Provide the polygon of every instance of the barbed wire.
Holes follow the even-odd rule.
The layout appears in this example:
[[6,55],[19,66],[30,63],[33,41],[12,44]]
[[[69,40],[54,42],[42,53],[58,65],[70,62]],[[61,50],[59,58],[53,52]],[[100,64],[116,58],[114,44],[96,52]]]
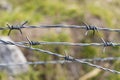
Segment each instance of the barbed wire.
[[11,66],[24,65],[28,65],[26,64],[31,65],[35,65],[48,64],[60,64],[71,63],[71,61],[61,60],[54,60],[50,61],[40,61],[28,62],[16,63],[0,63],[0,67],[7,66]]
[[35,45],[57,45],[70,46],[83,46],[81,47],[90,46],[103,46],[103,54],[105,51],[106,47],[110,47],[109,46],[111,47],[120,46],[120,43],[117,43],[107,42],[102,39],[103,41],[103,43],[78,43],[64,42],[44,42],[32,41],[28,39],[28,43],[27,41],[17,42],[7,41],[0,39],[0,44],[9,45],[26,45],[31,47]]
[[94,32],[99,30],[102,31],[109,31],[116,32],[120,32],[120,29],[104,28],[100,26],[99,27],[91,25],[88,25],[84,23],[86,25],[77,26],[79,25],[67,25],[63,24],[49,25],[42,25],[36,26],[32,25],[28,26],[25,25],[29,22],[28,21],[24,21],[22,24],[14,25],[7,24],[7,27],[0,27],[0,30],[9,30],[8,35],[9,35],[12,30],[19,30],[21,34],[22,34],[22,33],[21,29],[24,28],[73,28],[84,29],[88,31],[91,30]]
[[[75,62],[88,65],[89,66],[90,66],[101,69],[107,71],[114,73],[120,74],[120,71],[115,70],[107,68],[91,63],[90,61],[106,61],[115,60],[119,60],[120,58],[114,57],[102,58],[86,59],[77,59],[71,56],[67,56],[60,54],[51,52],[51,51],[46,50],[38,48],[34,48],[31,46],[36,45],[57,45],[72,46],[102,46],[104,47],[103,51],[105,51],[105,48],[108,46],[112,46],[112,47],[116,46],[120,46],[120,43],[107,42],[102,38],[103,43],[79,43],[63,42],[44,42],[30,41],[27,37],[28,43],[27,41],[19,42],[5,41],[0,39],[0,44],[9,45],[14,45],[28,49],[36,51],[47,54],[52,55],[63,59],[65,60],[51,61],[46,61],[48,62],[42,61],[30,62],[20,63],[12,64],[14,63],[4,64],[6,63],[0,64],[0,66],[18,65],[27,64],[45,64],[52,63],[50,64],[62,63],[66,63]],[[120,29],[116,29],[106,28],[98,27],[90,25],[85,24],[84,26],[70,25],[61,25],[63,24],[55,25],[48,25],[32,26],[26,26],[26,25],[28,21],[25,21],[25,22],[19,25],[11,25],[7,24],[7,27],[1,27],[0,30],[9,30],[8,34],[9,36],[12,30],[17,30],[22,34],[23,34],[21,29],[24,28],[72,28],[85,29],[87,32],[84,34],[86,34],[86,36],[89,30],[93,31],[93,36],[96,30],[98,33],[99,29],[101,31],[109,31],[120,32]]]
[[9,45],[13,45],[17,44],[24,45],[32,45],[30,46],[39,45],[58,45],[71,46],[84,46],[82,47],[87,46],[107,46],[105,47],[110,46],[116,47],[114,46],[120,46],[120,43],[107,42],[99,43],[79,43],[65,42],[52,42],[38,41],[32,41],[28,42],[30,41],[25,41],[17,42],[7,41],[0,39],[0,44]]
[[14,45],[28,49],[40,52],[51,55],[61,58],[63,58],[65,60],[74,62],[78,62],[79,63],[88,65],[93,67],[107,71],[114,73],[120,74],[120,72],[119,71],[107,68],[94,64],[91,63],[86,61],[83,61],[79,59],[77,59],[71,56],[65,56],[61,54],[51,52],[51,51],[41,49],[37,48],[35,48],[23,45],[15,44]]
[[[15,63],[0,63],[0,67],[5,66],[10,66],[23,65],[27,64],[30,65],[35,65],[48,64],[62,64],[71,63],[75,63],[73,61],[63,60],[50,60],[52,61],[48,60],[50,61],[39,61],[29,62]],[[97,61],[103,61],[101,62],[105,61],[109,61],[120,60],[120,57],[108,57],[104,58],[94,58],[90,59],[84,58],[85,59],[80,59],[78,60],[90,62]]]

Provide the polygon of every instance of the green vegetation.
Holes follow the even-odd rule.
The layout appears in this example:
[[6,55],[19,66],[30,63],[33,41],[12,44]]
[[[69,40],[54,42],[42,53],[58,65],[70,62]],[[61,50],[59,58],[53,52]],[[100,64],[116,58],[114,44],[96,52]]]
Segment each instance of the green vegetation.
[[[81,25],[82,21],[95,25],[103,26],[108,26],[112,28],[116,28],[119,27],[120,15],[119,16],[120,12],[119,8],[120,6],[120,1],[118,0],[105,0],[75,0],[9,0],[7,1],[1,0],[0,9],[0,13],[1,17],[0,20],[0,25],[6,27],[5,23],[16,24],[27,20],[29,21],[28,25],[37,25],[41,23],[50,24],[59,24],[63,23],[70,24]],[[24,74],[19,75],[15,76],[16,80],[73,80],[77,80],[82,76],[86,74],[92,70],[90,69],[95,69],[89,66],[85,65],[71,64],[66,64],[62,65],[58,64],[54,65],[52,64],[48,64],[46,65],[39,65],[35,66],[31,65],[30,67],[30,71]],[[46,33],[44,34],[36,30],[36,33],[31,33],[34,40],[39,41],[39,40],[44,41],[56,41],[77,42],[99,42],[102,40],[97,40],[96,37],[99,38],[97,34],[93,36],[95,36],[95,38],[91,38],[91,34],[83,37],[84,33],[82,30],[74,29],[73,30],[69,29],[62,29],[57,31],[56,29],[46,29],[42,31]],[[65,51],[66,51],[71,55],[75,56],[78,58],[90,58],[99,57],[120,56],[119,52],[120,52],[119,48],[118,47],[110,48],[106,49],[106,53],[102,53],[102,47],[72,47],[60,46],[56,46],[44,45],[46,46],[40,45],[42,46],[33,46],[35,47],[44,49],[61,54],[65,55]],[[120,76],[117,74],[110,73],[102,71],[99,75],[88,80],[99,80],[103,79],[108,80],[116,80],[120,79]],[[28,59],[29,61],[44,60],[54,60],[59,59],[59,58],[51,56],[45,54],[45,55],[32,51],[36,54],[32,57],[36,59]],[[119,70],[119,63],[120,62],[116,61],[115,62],[111,62],[109,63],[110,67]],[[7,80],[8,75],[3,74],[1,71],[0,75],[0,79],[3,80]],[[113,33],[107,33],[103,32],[104,36],[103,37],[107,40],[109,40],[109,36]],[[0,34],[3,35],[7,35],[8,31],[1,31]],[[17,35],[11,32],[11,36],[18,36],[19,32]],[[117,35],[116,37],[118,37],[116,41],[119,41],[120,39]],[[24,33],[28,33],[28,30],[25,30]],[[107,63],[106,61],[105,63],[99,64],[103,65]],[[7,5],[3,4],[5,1]],[[110,39],[114,41],[114,38]],[[76,71],[74,70],[80,70],[78,71],[74,72]],[[40,34],[41,35],[36,35],[36,34]],[[3,7],[6,6],[6,8]]]

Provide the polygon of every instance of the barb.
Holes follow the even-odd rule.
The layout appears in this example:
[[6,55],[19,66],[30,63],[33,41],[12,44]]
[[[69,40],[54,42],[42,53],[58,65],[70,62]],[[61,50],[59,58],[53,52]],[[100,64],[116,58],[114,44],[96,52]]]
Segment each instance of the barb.
[[29,41],[24,43],[25,42],[20,42],[23,43],[25,46],[25,44],[29,44],[31,48],[33,44],[34,45],[40,45],[40,43],[38,42],[32,41],[27,37],[25,38]]
[[87,31],[86,31],[85,35],[87,35],[89,30],[92,30],[93,32],[93,36],[95,33],[95,31],[98,31],[96,26],[87,25],[86,23],[83,22],[83,24],[85,24],[86,28]]
[[19,30],[22,35],[22,32],[21,27],[22,29],[24,25],[28,23],[28,21],[26,21],[20,25],[11,25],[7,24],[9,30],[8,35],[9,36],[12,30]]
[[104,44],[103,52],[105,52],[106,47],[110,46],[115,47],[116,45],[110,41],[111,42],[107,42],[102,38],[101,38]]

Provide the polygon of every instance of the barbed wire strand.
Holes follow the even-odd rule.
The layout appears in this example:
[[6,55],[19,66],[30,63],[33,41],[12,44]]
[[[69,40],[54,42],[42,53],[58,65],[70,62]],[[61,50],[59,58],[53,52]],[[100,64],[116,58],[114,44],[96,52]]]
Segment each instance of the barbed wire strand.
[[103,46],[103,54],[105,51],[106,47],[111,46],[111,47],[120,46],[120,43],[107,42],[102,39],[103,41],[103,43],[78,43],[64,42],[42,42],[34,41],[30,41],[27,37],[28,41],[29,42],[24,41],[20,42],[17,42],[5,41],[1,39],[0,40],[0,44],[2,44],[9,45],[7,44],[12,45],[18,44],[21,45],[31,45],[29,46],[38,45],[56,45],[69,46],[83,46],[81,47],[90,46]]
[[31,65],[35,65],[48,64],[60,64],[71,63],[73,61],[60,60],[53,60],[51,61],[40,61],[28,62],[16,63],[0,63],[0,67],[5,66],[11,66],[24,65],[26,64]]
[[21,29],[24,28],[75,28],[89,30],[93,30],[93,31],[97,30],[104,31],[109,31],[120,32],[120,29],[116,29],[106,28],[98,27],[91,25],[80,25],[82,26],[74,25],[67,25],[63,24],[49,25],[45,25],[33,26],[35,25],[30,26],[26,26],[26,24],[29,22],[27,21],[26,21],[21,24],[17,25],[13,25],[7,24],[7,27],[0,27],[0,30],[10,30],[9,32],[10,34],[11,30],[18,30],[21,32]]
[[[0,67],[5,66],[10,66],[23,65],[27,64],[30,65],[35,65],[48,64],[62,64],[69,63],[73,63],[73,61],[61,60],[54,60],[50,61],[39,61],[29,62],[15,63],[0,63]],[[107,57],[105,58],[94,58],[90,59],[84,58],[85,59],[80,59],[78,60],[90,62],[95,61],[103,61],[101,62],[106,61],[120,60],[120,57]]]
[[18,42],[7,41],[0,39],[0,44],[11,45],[19,44],[22,45],[58,45],[71,46],[84,46],[82,47],[87,46],[107,46],[105,47],[110,46],[116,47],[114,46],[120,46],[120,43],[104,42],[106,43],[79,43],[65,42],[47,42],[43,41],[45,42],[41,41],[37,42],[39,41],[31,41],[31,43],[26,41]]

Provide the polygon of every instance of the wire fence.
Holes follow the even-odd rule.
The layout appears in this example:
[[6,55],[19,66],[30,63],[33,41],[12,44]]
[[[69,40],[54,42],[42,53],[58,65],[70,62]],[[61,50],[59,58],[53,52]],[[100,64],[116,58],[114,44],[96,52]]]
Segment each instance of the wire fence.
[[[22,65],[26,64],[33,65],[31,64],[35,65],[48,64],[63,64],[70,63],[74,63],[76,62],[65,60],[53,60],[49,61],[39,61],[31,62],[17,63],[1,63],[0,66],[11,66]],[[95,58],[89,59],[83,58],[85,59],[79,59],[79,60],[87,62],[95,62],[93,61],[97,62],[99,62],[103,61],[101,62],[105,61],[109,61],[120,60],[120,57],[108,57],[104,58]]]
[[[28,36],[27,39],[29,41],[25,41],[17,42],[7,41],[0,39],[0,44],[7,45],[13,45],[21,47],[32,50],[47,54],[49,55],[56,56],[62,59],[62,60],[45,61],[28,62],[22,63],[1,63],[0,66],[11,66],[20,65],[27,64],[31,65],[32,64],[36,65],[41,64],[58,64],[58,63],[62,64],[67,63],[71,63],[75,62],[88,65],[89,66],[90,66],[107,71],[114,73],[120,74],[120,71],[114,70],[115,69],[111,69],[104,67],[102,67],[102,66],[91,63],[93,61],[107,61],[120,60],[120,57],[111,57],[101,58],[85,59],[78,59],[74,57],[70,56],[62,55],[63,54],[54,53],[50,51],[32,47],[34,45],[55,45],[72,46],[83,46],[81,47],[88,46],[102,46],[104,47],[103,51],[105,51],[105,48],[109,46],[113,46],[112,47],[116,46],[120,46],[120,43],[107,42],[102,38],[101,37],[102,42],[100,43],[80,43],[64,42],[47,42],[33,41],[29,40]],[[85,34],[87,35],[88,31],[90,30],[92,30],[94,34],[96,30],[98,32],[100,30],[105,31],[109,31],[120,32],[120,29],[116,29],[104,28],[93,26],[85,24],[84,26],[70,25],[48,25],[32,26],[26,26],[27,21],[26,21],[20,25],[11,25],[7,24],[7,27],[1,27],[0,30],[9,30],[8,35],[10,35],[12,30],[16,30],[20,31],[21,34],[23,34],[21,29],[24,28],[75,28],[88,30],[87,31]]]
[[12,42],[8,41],[0,40],[0,44],[4,44],[7,45],[7,44],[11,45],[14,44],[12,45],[16,44],[27,45],[33,45],[31,46],[38,45],[57,45],[70,46],[82,46],[80,47],[88,46],[115,46],[113,47],[117,46],[120,46],[120,43],[107,42],[107,45],[104,43],[78,43],[64,42],[47,42],[43,41],[45,42],[41,41],[34,41],[28,42],[30,41],[26,42],[28,41],[18,42]]
[[85,24],[81,26],[75,25],[65,25],[61,24],[55,25],[46,25],[32,26],[34,25],[30,26],[26,26],[26,24],[29,22],[27,21],[23,22],[22,24],[18,25],[13,25],[7,24],[7,27],[0,27],[0,30],[16,30],[14,29],[19,30],[23,28],[75,28],[89,30],[95,30],[93,31],[98,30],[103,31],[107,31],[120,32],[120,29],[116,29],[106,28],[102,28],[102,26],[100,27],[99,25],[99,27],[91,25],[88,25],[84,23]]

